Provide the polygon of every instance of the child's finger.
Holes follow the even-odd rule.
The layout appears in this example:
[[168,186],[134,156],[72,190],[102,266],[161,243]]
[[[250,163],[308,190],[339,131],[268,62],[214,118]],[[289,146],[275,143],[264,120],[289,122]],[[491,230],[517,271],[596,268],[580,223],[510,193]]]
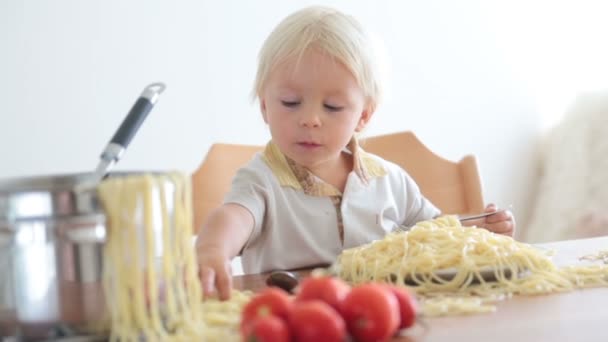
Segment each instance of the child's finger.
[[495,233],[500,234],[508,235],[512,233],[513,231],[513,226],[510,222],[506,221],[504,222],[493,224],[488,226],[487,229]]
[[219,296],[221,300],[226,300],[230,299],[230,294],[232,287],[232,279],[231,275],[227,272],[220,272],[216,274],[216,277],[217,287],[219,294]]
[[507,211],[496,212],[498,213],[486,217],[486,222],[487,224],[491,224],[505,221],[509,221],[512,220],[512,214],[510,211],[506,210]]
[[487,224],[487,229],[493,232],[500,234],[506,235],[513,236],[515,229],[515,222],[513,216],[509,213],[507,219],[498,222],[492,223]]
[[215,273],[215,271],[211,268],[206,267],[201,269],[200,274],[201,285],[203,289],[203,291],[204,297],[208,297],[212,295],[214,291]]

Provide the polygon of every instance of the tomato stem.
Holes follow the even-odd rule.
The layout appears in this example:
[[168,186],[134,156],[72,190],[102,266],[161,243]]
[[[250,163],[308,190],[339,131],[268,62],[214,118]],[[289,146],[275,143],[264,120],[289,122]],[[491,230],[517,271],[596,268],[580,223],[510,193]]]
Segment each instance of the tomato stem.
[[270,307],[266,305],[263,305],[258,308],[258,316],[262,317],[266,317],[271,315],[271,309]]
[[358,320],[357,318],[356,325],[357,329],[365,328],[368,327],[369,323],[369,320],[365,318],[359,318]]

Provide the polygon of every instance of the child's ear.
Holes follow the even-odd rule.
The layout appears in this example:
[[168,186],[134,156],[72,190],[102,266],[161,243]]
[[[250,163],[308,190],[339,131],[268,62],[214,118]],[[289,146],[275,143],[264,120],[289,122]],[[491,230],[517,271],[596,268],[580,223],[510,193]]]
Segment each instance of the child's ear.
[[359,121],[355,129],[356,132],[361,132],[366,126],[370,120],[374,113],[375,108],[372,104],[368,104],[363,110],[359,119]]
[[260,110],[263,118],[265,122],[265,123],[269,123],[268,122],[266,114],[266,106],[265,99],[260,97],[259,99],[260,105]]

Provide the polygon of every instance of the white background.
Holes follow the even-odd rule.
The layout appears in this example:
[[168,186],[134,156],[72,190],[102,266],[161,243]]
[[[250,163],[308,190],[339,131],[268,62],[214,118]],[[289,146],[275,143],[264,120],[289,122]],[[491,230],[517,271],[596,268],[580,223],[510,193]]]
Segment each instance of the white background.
[[[213,142],[264,144],[270,138],[255,103],[250,98],[258,49],[273,27],[287,15],[313,1],[161,1],[1,0],[0,9],[0,177],[88,171],[94,168],[99,154],[143,88],[154,81],[164,81],[168,87],[118,165],[118,169],[194,171]],[[368,135],[412,129],[435,152],[454,161],[467,153],[477,154],[484,182],[486,199],[504,206],[511,205],[523,230],[535,188],[536,151],[542,131],[560,116],[565,106],[578,91],[606,86],[606,47],[605,6],[599,1],[475,1],[471,0],[399,1],[357,1],[318,1],[354,15],[383,41],[391,68],[389,97],[374,116]]]

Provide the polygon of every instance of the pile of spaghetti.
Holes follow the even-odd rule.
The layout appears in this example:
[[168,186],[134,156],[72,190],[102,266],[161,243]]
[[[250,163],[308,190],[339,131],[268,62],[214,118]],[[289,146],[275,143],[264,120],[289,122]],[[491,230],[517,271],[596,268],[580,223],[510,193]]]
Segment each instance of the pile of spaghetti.
[[337,269],[340,277],[354,284],[371,281],[393,282],[407,286],[416,293],[422,303],[423,314],[430,316],[486,312],[495,310],[494,302],[515,295],[533,295],[569,291],[577,288],[603,286],[608,286],[608,266],[601,265],[574,266],[559,268],[553,263],[547,252],[525,243],[517,242],[513,238],[493,233],[481,228],[463,227],[455,216],[444,216],[434,220],[420,222],[408,231],[392,232],[382,239],[359,247],[345,250],[338,258]]
[[104,269],[103,282],[111,329],[110,341],[220,341],[239,341],[238,329],[241,309],[249,298],[249,294],[233,291],[231,301],[203,300],[192,242],[192,204],[189,177],[179,173],[149,175],[135,175],[111,178],[99,185],[98,192],[106,214],[108,231],[104,251]]

